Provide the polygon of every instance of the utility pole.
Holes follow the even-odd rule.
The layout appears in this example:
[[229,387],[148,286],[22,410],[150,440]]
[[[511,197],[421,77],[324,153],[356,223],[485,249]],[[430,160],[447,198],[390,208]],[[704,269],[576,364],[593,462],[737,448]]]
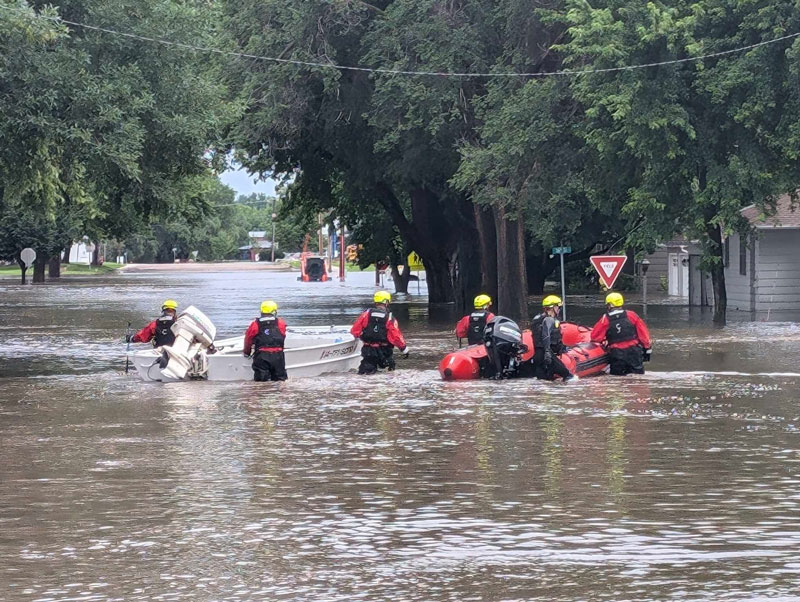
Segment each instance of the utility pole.
[[343,282],[345,281],[345,276],[346,272],[345,267],[345,227],[342,223],[341,229],[339,251],[340,255],[339,274],[340,281]]
[[275,261],[275,231],[276,227],[275,222],[277,216],[275,210],[276,197],[273,196],[272,209],[272,231],[271,254],[271,262],[274,263]]
[[323,231],[322,232],[323,223],[322,215],[320,212],[318,215],[318,240],[319,254],[321,257],[324,256]]

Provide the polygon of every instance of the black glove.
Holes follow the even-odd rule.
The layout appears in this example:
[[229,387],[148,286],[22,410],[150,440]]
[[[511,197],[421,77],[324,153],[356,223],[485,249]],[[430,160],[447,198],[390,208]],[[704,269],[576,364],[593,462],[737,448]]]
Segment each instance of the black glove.
[[545,366],[548,366],[552,365],[554,357],[551,349],[546,349],[544,353],[544,362]]
[[400,352],[404,358],[408,358],[409,356],[409,350],[407,346],[400,350]]
[[644,348],[643,358],[643,362],[648,362],[651,360],[652,348],[646,348],[645,350]]
[[250,358],[252,356],[248,353],[243,352],[243,356],[246,358]]
[[133,335],[129,334],[128,333],[125,337],[125,342],[128,343],[132,342],[133,338]]

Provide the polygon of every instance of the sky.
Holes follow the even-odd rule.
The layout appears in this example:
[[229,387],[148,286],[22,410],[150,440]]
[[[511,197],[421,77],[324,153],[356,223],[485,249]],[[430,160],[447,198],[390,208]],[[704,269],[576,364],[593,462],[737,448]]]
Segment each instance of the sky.
[[220,174],[220,181],[234,189],[238,195],[247,195],[256,192],[260,192],[272,197],[275,193],[275,181],[271,179],[264,181],[255,182],[255,177],[251,176],[243,169],[234,170],[230,169]]

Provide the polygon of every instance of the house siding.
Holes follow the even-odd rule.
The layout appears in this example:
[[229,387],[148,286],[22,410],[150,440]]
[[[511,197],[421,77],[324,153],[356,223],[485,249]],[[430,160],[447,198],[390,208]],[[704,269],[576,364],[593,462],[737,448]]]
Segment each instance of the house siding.
[[658,293],[662,292],[661,284],[662,276],[666,282],[668,271],[668,252],[665,246],[656,249],[654,253],[646,256],[650,263],[646,277],[648,286],[648,291],[652,293]]
[[739,268],[739,260],[740,246],[742,242],[738,234],[733,234],[728,239],[730,264],[725,270],[725,278],[727,297],[727,305],[729,309],[744,311],[752,311],[751,300],[751,257],[752,249],[747,249],[747,275],[741,275]]
[[758,252],[756,257],[757,277],[755,292],[756,311],[789,310],[800,310],[800,229],[763,229],[759,231]]

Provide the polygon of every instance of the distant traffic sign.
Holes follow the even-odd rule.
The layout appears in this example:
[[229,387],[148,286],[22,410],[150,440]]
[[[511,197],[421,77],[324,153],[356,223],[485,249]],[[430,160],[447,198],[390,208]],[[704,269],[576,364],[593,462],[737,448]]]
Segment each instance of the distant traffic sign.
[[553,247],[552,250],[552,254],[555,255],[562,255],[571,253],[572,251],[571,247]]
[[424,269],[424,265],[422,259],[416,252],[411,252],[408,257],[409,268],[412,270],[420,270]]
[[628,256],[599,255],[590,257],[590,261],[597,271],[601,280],[607,288],[612,288],[616,280],[620,274]]

